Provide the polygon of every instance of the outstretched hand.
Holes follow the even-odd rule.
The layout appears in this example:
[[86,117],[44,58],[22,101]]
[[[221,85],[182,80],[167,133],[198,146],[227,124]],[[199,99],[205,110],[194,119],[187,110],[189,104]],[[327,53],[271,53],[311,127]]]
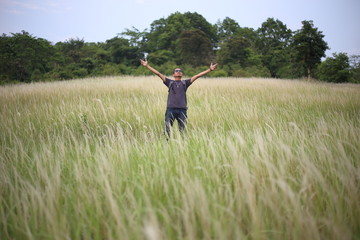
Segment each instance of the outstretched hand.
[[144,60],[140,59],[141,65],[145,66],[149,65],[148,64],[147,60]]
[[217,63],[215,64],[211,63],[210,65],[210,69],[211,71],[215,70],[218,64]]

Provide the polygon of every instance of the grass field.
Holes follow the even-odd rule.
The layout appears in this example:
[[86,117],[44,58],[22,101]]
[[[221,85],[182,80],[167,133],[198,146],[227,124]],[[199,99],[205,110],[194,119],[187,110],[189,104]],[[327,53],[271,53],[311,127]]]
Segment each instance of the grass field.
[[188,239],[302,239],[345,239],[360,239],[360,85],[340,85],[290,80],[217,78],[200,78],[188,89],[188,132],[182,137],[175,125],[171,140],[166,142],[163,126],[167,89],[157,77],[126,77],[100,78],[0,87],[0,239]]

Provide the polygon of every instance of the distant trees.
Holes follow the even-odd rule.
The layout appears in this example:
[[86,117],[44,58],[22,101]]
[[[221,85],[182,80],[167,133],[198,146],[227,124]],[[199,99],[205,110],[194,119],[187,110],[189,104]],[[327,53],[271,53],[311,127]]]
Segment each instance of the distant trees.
[[220,43],[225,41],[232,37],[233,36],[239,33],[241,29],[238,23],[234,20],[228,17],[226,17],[222,22],[220,21],[217,22],[216,26],[218,38]]
[[353,55],[349,57],[349,61],[352,77],[351,81],[356,83],[360,83],[360,55]]
[[124,38],[118,37],[116,37],[106,41],[105,50],[107,50],[108,51],[112,62],[116,64],[134,65],[138,65],[139,52],[139,48],[130,44],[129,40]]
[[0,78],[2,81],[11,79],[26,82],[40,80],[43,74],[50,70],[51,68],[52,57],[54,53],[54,50],[49,41],[41,38],[36,38],[25,31],[19,33],[11,34],[11,36],[3,35],[0,38]]
[[100,43],[88,43],[81,39],[71,39],[53,44],[44,39],[35,37],[24,31],[9,35],[3,34],[0,38],[0,83],[15,81],[27,82],[34,81],[78,78],[92,76],[130,74],[140,75],[151,74],[139,66],[138,60],[147,55],[149,62],[166,74],[171,74],[172,68],[181,65],[190,75],[206,68],[210,61],[216,61],[220,63],[218,71],[210,73],[209,76],[266,77],[285,78],[314,77],[324,81],[339,82],[360,82],[360,57],[353,56],[350,60],[347,55],[343,53],[335,54],[321,63],[328,47],[323,34],[314,25],[312,21],[303,21],[302,29],[292,32],[280,19],[268,18],[258,29],[254,29],[240,26],[234,19],[227,17],[213,25],[198,13],[187,12],[183,13],[176,12],[166,17],[151,22],[150,29],[141,31],[136,28],[126,29],[113,38]]
[[300,30],[296,31],[293,37],[292,47],[295,52],[296,63],[297,62],[303,66],[306,71],[307,77],[309,81],[310,78],[313,71],[320,62],[322,57],[325,57],[325,51],[329,48],[327,44],[324,40],[324,36],[321,31],[315,28],[312,21],[302,21],[303,26]]
[[329,57],[319,65],[317,75],[320,80],[325,81],[338,83],[349,82],[351,79],[351,71],[348,57],[346,54],[342,53],[336,54],[336,53],[332,55],[334,56],[333,57]]
[[172,14],[166,18],[162,18],[154,21],[151,25],[150,32],[146,35],[147,40],[147,44],[149,48],[154,50],[167,49],[175,49],[175,43],[182,31],[187,30],[194,29],[198,29],[204,32],[211,31],[211,24],[207,22],[204,18],[197,17],[195,23],[192,19],[196,18],[191,16],[199,14],[195,13],[188,13],[182,14],[178,12]]
[[248,64],[248,59],[250,55],[251,50],[249,49],[250,45],[250,42],[245,38],[240,35],[237,34],[225,41],[221,44],[221,48],[218,52],[218,59],[220,64],[224,65],[231,64],[235,64],[241,67],[245,68]]
[[292,31],[284,24],[280,20],[276,20],[272,18],[268,18],[261,26],[257,31],[258,35],[257,47],[262,57],[262,61],[265,67],[270,71],[271,77],[279,78],[280,77],[286,77],[286,74],[284,74],[284,70],[288,65],[291,61],[290,56],[290,51],[289,47],[292,36]]
[[177,61],[181,64],[189,64],[194,67],[206,65],[213,59],[213,49],[212,44],[210,40],[204,32],[198,29],[192,30],[186,30],[181,33],[176,43],[176,52],[179,59]]

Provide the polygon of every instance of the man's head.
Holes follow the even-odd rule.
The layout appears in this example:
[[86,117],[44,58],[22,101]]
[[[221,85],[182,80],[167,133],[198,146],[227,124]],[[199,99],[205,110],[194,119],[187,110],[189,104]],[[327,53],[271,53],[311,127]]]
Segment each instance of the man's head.
[[175,81],[177,79],[181,79],[182,75],[183,77],[183,72],[180,68],[176,68],[173,73],[174,78],[175,76]]

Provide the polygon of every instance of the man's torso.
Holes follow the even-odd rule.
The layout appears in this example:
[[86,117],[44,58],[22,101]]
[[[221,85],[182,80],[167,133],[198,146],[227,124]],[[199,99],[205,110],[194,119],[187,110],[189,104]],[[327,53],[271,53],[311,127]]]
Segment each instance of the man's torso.
[[186,94],[187,88],[191,85],[191,81],[190,79],[182,80],[172,80],[168,78],[166,78],[164,84],[168,87],[169,91],[168,92],[167,108],[180,108],[187,109],[187,103]]

